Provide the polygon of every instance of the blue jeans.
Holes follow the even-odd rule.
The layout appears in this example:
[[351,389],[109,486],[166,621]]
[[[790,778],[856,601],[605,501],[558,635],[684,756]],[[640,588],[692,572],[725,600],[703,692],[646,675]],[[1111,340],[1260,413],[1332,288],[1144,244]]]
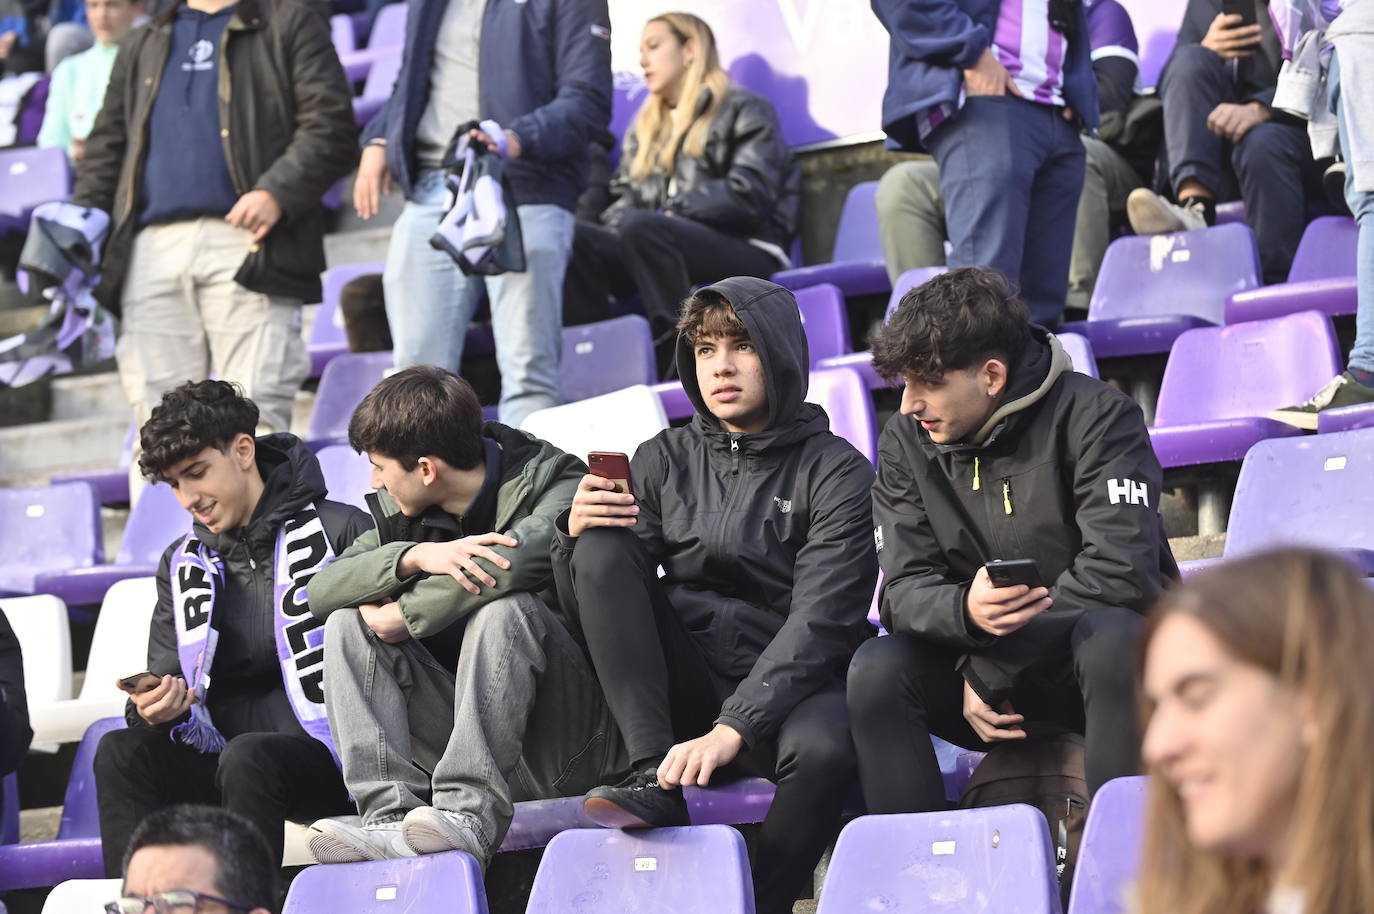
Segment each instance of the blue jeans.
[[[1346,201],[1358,224],[1356,338],[1348,360],[1348,366],[1361,371],[1374,372],[1374,193],[1355,191],[1354,186],[1354,170],[1347,168],[1345,191]],[[1337,114],[1341,147],[1347,164],[1355,157],[1350,146],[1346,120],[1341,102],[1340,72],[1337,55],[1333,52],[1328,79],[1330,107]]]
[[466,332],[479,303],[484,284],[489,299],[498,366],[502,379],[500,421],[516,428],[530,412],[562,403],[559,370],[562,342],[562,287],[574,233],[574,214],[553,204],[518,206],[527,263],[525,272],[486,277],[464,275],[449,254],[431,247],[429,241],[444,214],[445,192],[442,170],[422,171],[411,195],[394,226],[383,276],[386,309],[394,343],[396,367],[431,364],[459,372]]
[[1085,152],[1076,127],[1062,118],[1058,109],[1009,96],[969,96],[961,110],[931,133],[926,143],[939,166],[941,191],[946,203],[946,222],[952,248],[948,266],[985,266],[999,270],[1018,286],[1035,322],[1057,327],[1065,303],[1078,203],[1084,180]]

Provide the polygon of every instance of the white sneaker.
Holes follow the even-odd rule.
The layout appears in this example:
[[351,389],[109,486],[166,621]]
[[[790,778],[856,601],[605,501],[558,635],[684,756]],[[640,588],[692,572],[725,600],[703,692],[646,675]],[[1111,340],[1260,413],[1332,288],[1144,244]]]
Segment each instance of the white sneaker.
[[1207,224],[1204,212],[1200,204],[1195,207],[1185,207],[1170,202],[1158,194],[1146,188],[1137,188],[1130,193],[1127,203],[1128,217],[1133,230],[1137,235],[1151,235],[1206,228]]
[[365,826],[343,819],[328,818],[315,821],[310,827],[309,850],[319,863],[341,863],[379,860],[415,856],[415,852],[402,840],[402,827],[399,821]]
[[485,870],[486,856],[474,830],[467,823],[466,818],[455,813],[430,807],[417,807],[408,813],[401,824],[401,833],[406,844],[416,854],[440,853],[452,850],[462,850],[473,856]]

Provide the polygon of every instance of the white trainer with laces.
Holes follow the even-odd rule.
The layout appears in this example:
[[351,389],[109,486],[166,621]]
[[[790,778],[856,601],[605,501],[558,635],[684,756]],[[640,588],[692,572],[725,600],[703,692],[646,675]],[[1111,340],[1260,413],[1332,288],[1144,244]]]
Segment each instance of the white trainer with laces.
[[1127,203],[1128,217],[1133,230],[1137,235],[1151,235],[1207,228],[1206,218],[1200,202],[1195,206],[1186,207],[1175,204],[1147,188],[1137,188],[1130,193]]
[[319,863],[342,863],[379,860],[415,856],[415,852],[402,839],[402,825],[400,821],[364,826],[358,817],[317,819],[310,827],[309,850]]

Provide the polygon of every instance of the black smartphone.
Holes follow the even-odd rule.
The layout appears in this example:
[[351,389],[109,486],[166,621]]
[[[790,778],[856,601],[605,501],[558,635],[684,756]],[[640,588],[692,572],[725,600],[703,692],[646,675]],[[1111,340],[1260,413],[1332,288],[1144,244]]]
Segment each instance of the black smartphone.
[[993,560],[986,563],[984,567],[993,586],[998,588],[1009,587],[1023,584],[1033,589],[1043,586],[1037,563],[1034,559],[1024,558],[1023,559]]
[[1241,21],[1235,27],[1251,26],[1257,24],[1255,3],[1251,0],[1223,0],[1222,11],[1228,15],[1241,15]]
[[116,682],[120,689],[131,695],[149,691],[157,686],[162,681],[160,677],[148,671],[142,671],[120,679]]
[[629,458],[626,454],[618,452],[591,452],[588,456],[588,463],[591,474],[616,482],[616,492],[634,495],[631,479]]

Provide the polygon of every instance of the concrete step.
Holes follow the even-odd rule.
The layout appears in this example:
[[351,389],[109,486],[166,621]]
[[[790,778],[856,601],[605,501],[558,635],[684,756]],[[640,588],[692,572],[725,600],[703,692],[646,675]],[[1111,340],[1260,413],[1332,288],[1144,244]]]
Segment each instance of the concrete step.
[[132,414],[115,370],[92,374],[63,376],[52,381],[51,419],[58,420],[93,418],[108,418],[122,416],[128,421]]
[[109,466],[117,464],[124,445],[129,421],[128,413],[124,412],[116,415],[42,422],[0,429],[0,479],[8,483],[8,478],[42,471],[48,473],[88,467]]

